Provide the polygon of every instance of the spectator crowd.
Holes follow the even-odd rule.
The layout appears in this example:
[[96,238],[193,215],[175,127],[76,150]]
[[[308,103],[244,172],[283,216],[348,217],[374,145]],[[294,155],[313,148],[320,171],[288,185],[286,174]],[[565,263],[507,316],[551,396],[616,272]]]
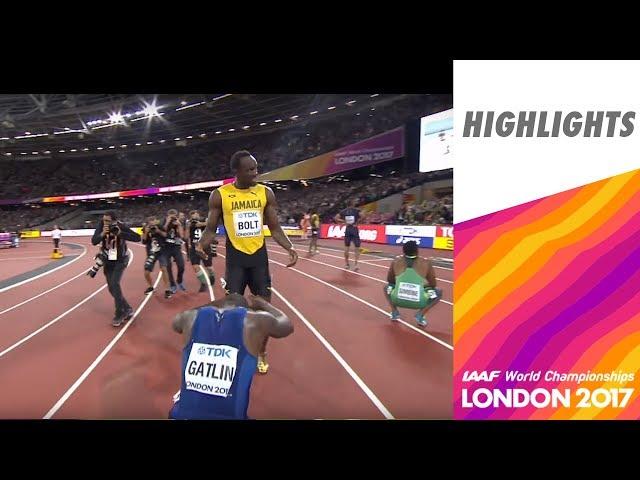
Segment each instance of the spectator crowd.
[[[451,177],[452,172],[398,174],[389,167],[379,169],[375,175],[357,179],[356,174],[348,174],[305,182],[282,182],[270,185],[274,191],[278,204],[278,219],[282,225],[299,225],[304,214],[310,209],[318,213],[324,223],[330,223],[337,212],[345,208],[350,199],[356,199],[356,203],[360,208],[369,203],[401,192],[436,178]],[[97,213],[76,216],[62,226],[67,229],[95,228],[100,211],[114,210],[120,219],[131,226],[142,225],[150,215],[162,218],[170,208],[187,213],[191,210],[198,210],[204,218],[208,210],[208,193],[197,191],[179,193],[117,199],[100,200],[56,205],[7,207],[0,210],[0,229],[17,230],[38,226],[75,210]],[[419,205],[408,201],[398,211],[385,213],[363,213],[362,222],[374,224],[450,224],[453,219],[452,194],[423,200]]]
[[[408,121],[451,106],[434,104],[427,99],[413,96],[359,115],[350,114],[348,119],[341,117],[293,127],[271,133],[145,152],[123,151],[105,156],[32,161],[24,160],[0,160],[0,199],[25,199],[50,196],[118,191],[169,185],[177,185],[230,177],[229,158],[238,149],[249,149],[258,158],[260,171],[265,172],[348,145],[404,124]],[[434,174],[399,174],[401,160],[326,178],[300,182],[295,181],[272,183],[279,205],[280,224],[297,224],[310,208],[319,213],[323,222],[331,222],[336,213],[346,207],[349,200],[355,198],[359,207],[418,185],[432,178]],[[206,216],[208,193],[186,192],[181,194],[69,204],[5,206],[0,209],[0,229],[17,230],[35,227],[52,221],[73,210],[88,211],[116,210],[123,221],[131,225],[140,225],[151,215],[162,217],[170,207],[186,213],[194,208]],[[451,223],[453,214],[451,196],[424,200],[419,204],[408,203],[396,212],[364,214],[363,222],[373,223]],[[68,229],[94,228],[97,215],[79,215],[63,226]]]
[[23,206],[4,209],[0,210],[0,231],[15,231],[27,229],[53,220],[69,212],[74,208],[67,205],[61,205],[57,206],[48,206],[44,207],[34,206]]
[[350,114],[348,118],[339,117],[297,126],[270,133],[227,140],[218,140],[204,143],[196,139],[186,147],[168,146],[159,150],[135,152],[136,147],[120,149],[114,154],[94,157],[68,158],[56,158],[34,161],[0,159],[0,199],[20,199],[73,194],[96,193],[209,181],[230,176],[228,161],[233,152],[242,149],[249,149],[259,161],[261,171],[265,172],[331,151],[405,124],[408,121],[451,106],[433,104],[426,95],[406,98],[358,115]]

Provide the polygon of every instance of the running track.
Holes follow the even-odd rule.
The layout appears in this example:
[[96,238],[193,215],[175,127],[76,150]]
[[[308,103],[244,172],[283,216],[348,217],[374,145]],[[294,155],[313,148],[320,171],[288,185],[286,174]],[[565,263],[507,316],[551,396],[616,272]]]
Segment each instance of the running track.
[[[321,418],[325,419],[452,418],[452,305],[441,302],[428,315],[429,326],[424,330],[417,329],[410,311],[402,312],[406,324],[389,322],[382,290],[389,262],[376,255],[361,255],[360,273],[345,270],[339,242],[322,241],[319,255],[307,258],[305,245],[299,245],[300,259],[294,269],[286,269],[287,257],[277,244],[269,242],[274,305],[284,310],[294,323],[295,333],[288,338],[270,341],[268,350],[269,374],[254,379],[249,415],[259,419]],[[184,274],[188,293],[180,292],[167,301],[162,295],[163,283],[144,303],[145,282],[142,275],[145,252],[141,244],[130,246],[135,255],[122,280],[126,298],[138,314],[133,321],[116,330],[110,324],[114,308],[101,271],[94,280],[82,274],[93,264],[93,249],[88,238],[68,238],[63,240],[84,246],[88,253],[62,268],[0,294],[0,418],[165,418],[179,387],[181,336],[171,330],[171,321],[177,312],[209,302],[209,293],[196,294],[198,283],[188,263]],[[24,241],[19,249],[0,250],[2,280],[51,262],[45,253],[51,248],[40,242]],[[452,303],[452,270],[436,269],[445,300]],[[223,245],[214,263],[217,279],[224,273]],[[450,252],[433,251],[427,254],[451,258]],[[214,289],[216,299],[223,294],[217,280]],[[63,248],[64,253],[78,255],[82,251]]]

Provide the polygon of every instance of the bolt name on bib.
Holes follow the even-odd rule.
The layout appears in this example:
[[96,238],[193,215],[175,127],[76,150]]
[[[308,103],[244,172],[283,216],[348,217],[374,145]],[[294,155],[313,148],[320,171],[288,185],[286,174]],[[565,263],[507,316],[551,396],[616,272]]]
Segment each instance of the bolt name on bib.
[[233,212],[233,220],[235,228],[235,233],[236,237],[257,237],[263,234],[262,215],[261,211],[257,210],[252,210],[246,211]]

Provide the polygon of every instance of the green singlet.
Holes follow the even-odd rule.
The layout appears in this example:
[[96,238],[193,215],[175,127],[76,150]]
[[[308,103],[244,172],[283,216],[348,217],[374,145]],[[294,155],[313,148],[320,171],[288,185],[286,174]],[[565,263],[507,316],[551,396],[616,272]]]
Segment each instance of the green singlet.
[[436,289],[424,285],[425,280],[413,268],[415,258],[410,258],[405,256],[406,268],[400,275],[396,276],[396,281],[395,285],[390,293],[391,300],[394,306],[412,309],[422,309],[438,299],[439,295]]

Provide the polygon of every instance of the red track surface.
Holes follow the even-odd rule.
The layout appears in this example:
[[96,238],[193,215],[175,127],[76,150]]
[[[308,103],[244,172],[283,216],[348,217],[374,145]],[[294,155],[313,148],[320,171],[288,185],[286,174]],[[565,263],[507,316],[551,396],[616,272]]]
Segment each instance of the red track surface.
[[[0,281],[5,280],[14,276],[31,271],[53,261],[50,258],[53,247],[51,242],[43,243],[36,242],[24,243],[24,240],[20,248],[12,248],[0,249]],[[67,253],[76,255],[83,252],[80,250],[72,250]]]
[[[380,312],[303,274],[325,281],[387,312],[382,290],[384,284],[369,277],[384,281],[389,262],[362,255],[359,275],[342,269],[344,262],[341,251],[321,250],[322,254],[306,259],[305,246],[300,245],[301,258],[294,271],[272,263],[273,287],[299,311],[352,370],[360,384],[290,308],[274,293],[273,303],[284,310],[295,323],[293,336],[269,342],[269,374],[254,379],[249,415],[256,418],[384,418],[385,408],[394,418],[452,418],[452,350],[402,324],[392,323]],[[53,291],[0,315],[0,418],[42,418],[56,405],[52,418],[166,418],[174,393],[179,389],[181,338],[171,330],[171,320],[177,312],[206,303],[210,295],[195,293],[199,285],[188,263],[184,274],[188,293],[179,292],[171,300],[164,300],[162,282],[130,326],[88,375],[83,375],[121,330],[109,325],[115,308],[106,288],[18,346],[14,345],[61,315],[105,285],[102,271],[94,280],[82,275]],[[67,240],[88,246],[88,253],[78,261],[55,272],[0,294],[0,313],[85,271],[94,263],[87,237]],[[131,247],[135,255],[123,278],[123,291],[134,309],[142,303],[146,286],[142,273],[144,250],[140,245]],[[424,332],[452,345],[452,306],[441,302],[428,315],[429,325]],[[287,259],[276,244],[269,243],[270,261],[286,263]],[[440,282],[446,301],[452,302],[452,283]],[[217,279],[224,274],[224,258],[218,257],[214,263]],[[452,281],[453,271],[437,269],[438,278]],[[35,243],[10,252],[25,257]],[[320,243],[340,249],[340,242],[325,241]],[[404,320],[414,326],[412,314],[407,311]],[[436,251],[433,255],[444,257],[451,252]],[[215,297],[223,295],[216,281]],[[384,406],[376,407],[375,398]],[[396,252],[397,248],[382,246]]]

